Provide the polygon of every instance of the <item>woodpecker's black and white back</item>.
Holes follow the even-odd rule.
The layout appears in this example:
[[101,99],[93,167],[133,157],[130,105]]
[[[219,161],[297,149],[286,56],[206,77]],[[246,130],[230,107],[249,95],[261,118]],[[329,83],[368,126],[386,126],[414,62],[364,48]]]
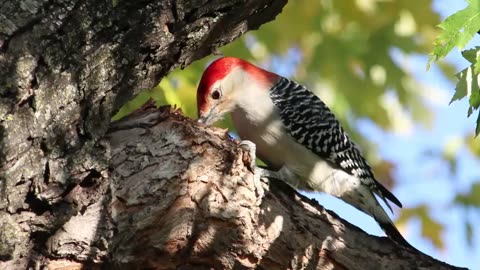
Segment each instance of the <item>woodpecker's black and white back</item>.
[[400,201],[375,179],[370,167],[358,148],[349,138],[334,115],[320,99],[305,87],[295,82],[257,67],[237,58],[227,57],[213,62],[204,73],[197,92],[197,100],[200,118],[207,123],[220,119],[225,113],[231,112],[234,125],[241,139],[256,143],[257,154],[271,169],[277,171],[281,178],[296,188],[303,190],[323,191],[339,198],[374,218],[390,238],[400,244],[411,247],[398,231],[390,218],[374,196],[377,195],[390,207],[388,200],[401,207]]

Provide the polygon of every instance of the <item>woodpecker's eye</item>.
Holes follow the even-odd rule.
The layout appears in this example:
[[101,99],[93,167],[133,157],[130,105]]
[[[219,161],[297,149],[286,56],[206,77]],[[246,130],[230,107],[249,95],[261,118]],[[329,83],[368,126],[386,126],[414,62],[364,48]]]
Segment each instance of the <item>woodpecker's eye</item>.
[[221,91],[219,89],[215,89],[212,93],[211,95],[212,99],[215,99],[216,100],[220,98],[221,96]]

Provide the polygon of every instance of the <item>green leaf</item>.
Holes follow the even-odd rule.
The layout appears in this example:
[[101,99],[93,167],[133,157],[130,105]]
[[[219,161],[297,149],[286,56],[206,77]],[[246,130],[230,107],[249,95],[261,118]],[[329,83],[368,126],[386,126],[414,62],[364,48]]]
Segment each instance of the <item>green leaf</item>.
[[[455,101],[463,98],[467,96],[469,99],[469,107],[467,111],[467,115],[468,117],[476,110],[480,107],[480,96],[479,75],[474,75],[474,71],[476,63],[466,68],[456,75],[458,81],[455,89],[455,93],[451,99],[450,104]],[[468,50],[463,53],[464,57],[471,62],[476,61],[477,53],[472,50]],[[476,136],[480,133],[480,118],[477,118],[477,123],[475,132]]]
[[468,61],[473,64],[477,62],[477,56],[478,50],[480,47],[475,47],[474,49],[470,49],[462,51],[461,53],[464,58]]
[[454,200],[455,203],[460,204],[465,206],[469,206],[480,207],[480,182],[475,182],[477,183],[472,183],[470,190],[468,193],[461,194],[457,194]]
[[413,218],[418,218],[422,222],[422,226],[421,230],[422,236],[426,238],[431,240],[433,244],[437,247],[442,248],[444,247],[444,243],[441,237],[444,229],[444,226],[432,218],[430,214],[430,209],[425,205],[421,205],[414,208],[402,210],[399,218],[396,223],[403,223],[407,220]]
[[467,0],[469,5],[464,9],[459,11],[448,17],[439,26],[443,31],[438,35],[434,42],[434,48],[430,55],[430,57],[427,66],[427,70],[430,66],[430,63],[444,57],[456,46],[460,49],[463,49],[467,43],[471,40],[474,35],[480,28],[480,1],[476,0]]
[[[480,157],[480,143],[474,138],[476,137],[472,135],[465,137],[467,149],[475,156],[478,157]],[[477,120],[478,122],[478,119]]]
[[461,148],[463,145],[463,141],[461,138],[457,137],[451,137],[447,142],[444,147],[443,155],[443,159],[448,162],[451,175],[455,175],[457,171],[457,158],[458,152]]
[[474,109],[478,109],[478,108],[480,105],[480,89],[479,89],[477,84],[475,88],[472,92],[470,96],[469,102],[470,106],[474,108]]
[[450,102],[450,104],[454,101],[459,100],[468,95],[470,98],[469,102],[472,107],[478,108],[479,100],[478,95],[479,95],[478,91],[480,90],[478,83],[478,77],[474,74],[478,74],[479,64],[478,60],[480,59],[480,47],[476,47],[475,49],[466,50],[462,52],[462,56],[468,61],[473,65],[471,65],[455,75],[458,80],[455,90],[455,93]]
[[465,226],[466,241],[468,245],[468,246],[472,248],[473,246],[473,227],[471,222],[467,220],[466,219]]
[[467,72],[470,67],[463,70],[455,75],[458,81],[455,88],[455,92],[452,98],[449,103],[450,104],[457,100],[461,100],[463,98],[467,95],[467,82],[466,75],[467,77]]
[[474,74],[479,74],[480,72],[480,47],[478,46],[475,47],[475,48],[467,50],[462,51],[462,56],[472,64],[474,65]]
[[476,138],[480,133],[480,112],[479,112],[476,123],[475,136]]

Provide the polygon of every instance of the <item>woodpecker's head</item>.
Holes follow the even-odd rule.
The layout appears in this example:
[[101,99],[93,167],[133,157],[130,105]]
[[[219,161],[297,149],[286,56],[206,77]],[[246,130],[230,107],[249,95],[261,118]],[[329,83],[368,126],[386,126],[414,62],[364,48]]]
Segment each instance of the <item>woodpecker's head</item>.
[[212,62],[205,71],[200,81],[197,91],[197,97],[198,121],[202,123],[209,124],[213,123],[224,117],[226,113],[230,112],[236,108],[249,92],[256,91],[268,91],[274,82],[278,80],[278,75],[267,71],[255,66],[244,60],[232,57],[223,57]]

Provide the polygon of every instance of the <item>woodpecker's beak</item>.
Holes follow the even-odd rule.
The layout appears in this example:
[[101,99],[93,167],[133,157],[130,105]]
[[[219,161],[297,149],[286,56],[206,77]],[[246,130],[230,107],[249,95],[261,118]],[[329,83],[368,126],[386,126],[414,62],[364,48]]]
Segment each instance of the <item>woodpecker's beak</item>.
[[198,123],[199,123],[207,125],[211,124],[211,123],[213,119],[211,111],[207,114],[199,114],[198,121],[197,119]]
[[206,112],[199,112],[198,122],[206,125],[210,125],[218,121],[219,120],[221,120],[221,114],[218,113],[218,109],[217,105]]
[[197,121],[199,123],[203,124],[207,124],[207,122],[208,118],[203,116],[200,116]]

